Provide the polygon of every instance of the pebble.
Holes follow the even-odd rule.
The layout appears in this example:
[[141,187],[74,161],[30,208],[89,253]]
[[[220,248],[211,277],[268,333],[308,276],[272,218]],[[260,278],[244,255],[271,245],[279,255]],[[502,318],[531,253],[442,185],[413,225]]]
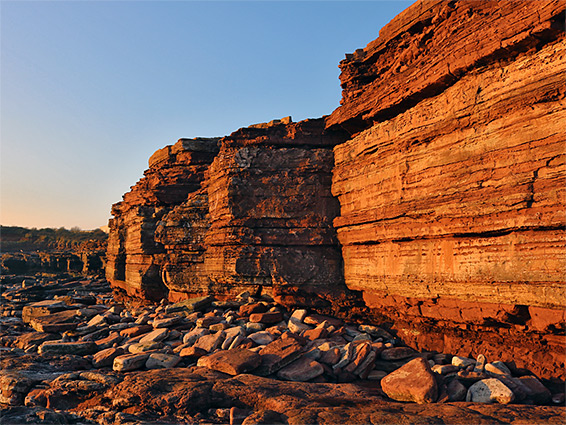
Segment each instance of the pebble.
[[512,374],[508,367],[503,362],[499,361],[494,361],[496,362],[487,363],[485,366],[485,371],[491,374],[496,375],[506,375],[511,376]]
[[493,378],[489,378],[477,382],[470,387],[467,392],[466,399],[467,402],[488,403],[496,402],[502,404],[508,404],[512,402],[515,397],[512,391],[498,379]]
[[452,365],[457,366],[461,368],[465,368],[469,366],[474,366],[476,362],[475,360],[470,358],[458,356],[453,356],[452,359]]

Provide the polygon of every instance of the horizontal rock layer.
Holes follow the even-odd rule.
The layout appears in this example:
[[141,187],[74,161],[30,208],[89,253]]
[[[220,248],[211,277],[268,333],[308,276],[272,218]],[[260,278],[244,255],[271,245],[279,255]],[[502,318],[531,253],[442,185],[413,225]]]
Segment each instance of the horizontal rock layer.
[[[339,124],[351,130],[354,120],[362,131],[336,148],[332,192],[340,200],[341,214],[334,221],[343,254],[345,279],[349,288],[363,292],[366,303],[379,316],[390,317],[413,345],[433,349],[450,343],[442,329],[465,329],[458,337],[454,332],[449,338],[488,341],[508,353],[531,352],[519,362],[532,365],[537,357],[544,359],[540,372],[547,375],[563,369],[564,333],[564,271],[566,267],[566,182],[563,125],[565,119],[563,74],[566,46],[558,25],[564,14],[564,3],[548,1],[531,8],[520,2],[418,2],[385,28],[380,38],[342,63],[343,103],[327,121],[330,126]],[[467,355],[474,345],[467,343],[460,350]],[[541,335],[556,335],[549,345]],[[497,335],[511,335],[504,343]]]
[[489,353],[532,369],[544,377],[564,377],[564,271],[566,267],[566,175],[563,139],[565,54],[563,1],[434,1],[418,1],[381,30],[379,38],[340,62],[343,97],[340,107],[327,118],[292,123],[289,118],[243,128],[222,139],[184,139],[153,154],[143,179],[113,209],[109,238],[107,276],[114,286],[147,298],[178,300],[207,293],[227,297],[246,290],[253,295],[268,293],[285,306],[312,306],[351,316],[361,312],[358,294],[362,293],[371,318],[386,320],[403,340],[419,349],[446,350],[462,355]]

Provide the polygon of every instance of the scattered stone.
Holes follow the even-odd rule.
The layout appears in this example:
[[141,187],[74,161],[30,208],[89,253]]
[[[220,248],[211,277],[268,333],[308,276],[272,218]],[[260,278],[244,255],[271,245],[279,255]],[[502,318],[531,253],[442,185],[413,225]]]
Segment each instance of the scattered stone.
[[222,351],[206,356],[199,358],[197,365],[205,367],[214,370],[232,375],[236,375],[252,371],[260,365],[261,361],[261,355],[247,349],[233,349],[235,350]]
[[386,349],[381,352],[381,359],[388,361],[393,361],[402,360],[413,356],[417,353],[409,347],[395,347]]
[[121,348],[116,348],[112,347],[101,350],[93,355],[92,363],[95,368],[111,367],[115,358],[119,356],[124,354],[124,350]]
[[296,360],[301,356],[304,350],[303,346],[294,339],[292,338],[281,338],[274,341],[263,348],[258,352],[261,356],[261,364],[255,373],[261,376],[267,376],[277,371]]
[[550,391],[534,376],[524,376],[517,378],[523,385],[527,387],[527,398],[531,400],[536,404],[546,404],[552,402],[552,395]]
[[485,368],[486,363],[486,359],[484,355],[483,354],[479,354],[476,360],[475,369],[474,367],[474,372],[481,373],[483,373]]
[[182,317],[180,316],[175,316],[171,317],[167,317],[156,319],[153,320],[152,324],[153,328],[167,328],[171,326],[175,325],[182,321]]
[[467,402],[489,403],[496,402],[502,404],[507,404],[512,402],[515,398],[513,392],[499,380],[494,378],[490,378],[488,379],[484,379],[473,384],[468,390],[466,398]]
[[138,369],[144,366],[150,354],[141,354],[127,354],[118,356],[114,359],[113,366],[114,371],[124,372]]
[[496,362],[487,363],[485,366],[485,371],[493,375],[504,375],[511,376],[512,374],[508,367],[503,362],[499,361],[494,361]]
[[96,344],[90,341],[69,342],[53,341],[46,341],[40,345],[38,350],[39,354],[54,354],[63,355],[68,354],[81,355],[81,356],[95,353],[97,350]]
[[324,374],[324,369],[322,365],[316,361],[305,357],[303,357],[289,364],[277,372],[277,376],[281,379],[290,381],[305,382]]
[[197,348],[200,348],[208,352],[212,352],[220,347],[225,337],[225,333],[226,332],[222,331],[212,334],[205,335],[199,338],[197,342],[193,345]]
[[173,313],[186,312],[191,313],[197,311],[202,311],[212,303],[213,298],[209,296],[203,297],[198,297],[185,300],[178,303],[166,306],[164,310],[167,313]]
[[158,342],[162,341],[166,339],[170,331],[166,328],[159,328],[147,334],[143,337],[140,339],[140,343],[153,342]]
[[476,362],[474,359],[458,356],[453,356],[452,359],[452,365],[457,366],[461,368],[465,368],[469,366],[474,366]]
[[447,390],[448,396],[450,401],[465,401],[467,393],[467,389],[458,379],[453,379],[447,386]]
[[391,398],[397,401],[412,401],[420,404],[425,403],[431,403],[435,402],[438,396],[438,390],[436,381],[433,373],[427,361],[422,358],[417,358],[412,360],[400,368],[391,373],[381,380],[381,386],[384,392]]
[[174,368],[181,360],[181,357],[176,355],[160,353],[151,353],[146,361],[145,366],[148,369]]
[[145,342],[134,343],[128,346],[128,351],[133,354],[143,353],[149,351],[155,350],[161,348],[163,344],[157,341],[147,341]]
[[432,371],[438,374],[443,375],[447,375],[449,374],[458,372],[460,369],[460,367],[452,365],[438,364],[433,366],[432,367]]
[[373,369],[375,370],[370,371],[367,377],[368,380],[375,381],[379,381],[383,379],[384,377],[388,375],[388,373],[384,371]]
[[132,338],[141,335],[148,333],[152,330],[152,326],[150,325],[139,325],[135,326],[120,330],[119,334],[124,337],[128,338]]
[[254,323],[273,324],[277,323],[283,320],[283,314],[278,311],[273,312],[254,313],[249,316],[249,321]]
[[266,345],[270,343],[275,339],[273,337],[269,332],[265,331],[260,331],[262,332],[258,332],[248,335],[248,338],[255,342],[256,344],[261,345]]

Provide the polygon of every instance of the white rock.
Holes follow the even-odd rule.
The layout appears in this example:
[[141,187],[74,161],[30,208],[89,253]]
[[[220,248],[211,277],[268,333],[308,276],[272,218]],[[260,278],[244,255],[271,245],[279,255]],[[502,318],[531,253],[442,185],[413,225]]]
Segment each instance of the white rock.
[[299,334],[304,331],[312,329],[312,327],[303,323],[295,317],[291,317],[288,322],[287,326],[290,331],[294,333]]
[[465,357],[457,356],[453,356],[452,359],[452,365],[457,366],[461,368],[465,368],[471,365],[475,365],[476,361],[472,359]]
[[475,369],[474,367],[474,372],[480,373],[484,371],[486,360],[485,356],[483,354],[479,354],[476,360]]
[[265,327],[264,325],[260,323],[248,322],[247,324],[246,322],[245,328],[248,333],[254,333],[262,331],[266,328]]
[[502,362],[500,361],[494,361],[496,362],[487,363],[485,366],[485,371],[495,375],[506,375],[511,376],[512,374],[508,367]]
[[466,397],[466,401],[471,402],[486,403],[497,402],[501,404],[507,404],[512,402],[515,398],[512,391],[500,381],[494,378],[489,378],[477,382],[469,388]]

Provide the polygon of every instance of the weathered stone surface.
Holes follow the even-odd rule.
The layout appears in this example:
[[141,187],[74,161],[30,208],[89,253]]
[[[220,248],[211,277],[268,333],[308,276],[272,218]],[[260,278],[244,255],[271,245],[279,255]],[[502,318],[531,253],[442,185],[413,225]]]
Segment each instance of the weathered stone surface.
[[64,355],[66,354],[83,355],[93,354],[98,349],[95,343],[90,341],[74,342],[47,341],[39,346],[38,352],[41,354],[55,354]]
[[507,404],[512,402],[515,397],[512,391],[498,379],[492,378],[479,381],[472,385],[468,390],[466,398],[466,401],[481,403],[489,403],[496,402],[502,404]]
[[148,369],[157,369],[164,368],[166,369],[175,367],[182,359],[178,356],[169,354],[159,353],[151,353],[146,361],[145,366]]
[[381,380],[381,386],[384,392],[391,398],[398,401],[412,401],[418,403],[431,403],[435,402],[438,396],[438,390],[436,381],[427,361],[421,358],[416,358],[395,371],[391,373]]
[[233,349],[235,350],[222,351],[203,357],[199,358],[197,365],[201,366],[231,375],[236,375],[255,370],[261,363],[261,357],[259,354],[247,349]]
[[109,221],[110,232],[108,242],[106,276],[113,286],[123,289],[129,294],[151,299],[161,299],[166,293],[160,269],[166,263],[163,255],[166,251],[161,243],[156,243],[155,231],[158,223],[165,215],[187,199],[187,195],[199,190],[206,170],[218,151],[217,139],[180,139],[175,145],[166,147],[156,152],[149,160],[149,168],[142,179],[123,197],[123,201],[114,205],[112,210],[113,218]]
[[194,345],[195,348],[200,348],[208,352],[211,352],[215,350],[220,347],[220,346],[224,340],[225,336],[225,332],[222,331],[211,334],[205,335],[199,338]]
[[142,354],[126,354],[115,357],[113,363],[113,370],[118,371],[124,372],[138,369],[144,366],[149,356],[149,354],[140,353]]
[[301,358],[291,363],[278,371],[277,376],[282,379],[290,381],[304,382],[317,377],[324,373],[324,369],[321,364],[314,360],[302,356]]
[[275,372],[296,360],[301,356],[305,348],[293,338],[280,338],[269,344],[258,352],[261,356],[261,366],[254,372],[261,376],[266,376]]
[[121,348],[115,347],[110,347],[97,352],[93,356],[92,363],[95,368],[109,367],[113,365],[114,359],[119,356],[124,354],[124,350]]
[[283,316],[282,313],[277,311],[277,312],[254,313],[250,315],[249,320],[251,322],[261,323],[268,324],[272,324],[277,323],[283,320]]
[[[566,117],[563,105],[564,3],[550,0],[537,3],[537,8],[526,8],[522,2],[417,2],[382,29],[379,38],[341,63],[343,91],[342,104],[327,121],[328,127],[339,125],[352,131],[354,137],[335,148],[332,192],[340,201],[340,215],[334,221],[343,254],[345,279],[349,289],[363,291],[364,299],[372,311],[395,322],[394,328],[407,330],[397,335],[414,347],[448,351],[459,344],[458,355],[468,355],[472,350],[505,361],[516,358],[521,367],[536,368],[537,375],[549,377],[564,368],[564,342],[543,343],[544,336],[563,332],[566,300],[562,291],[566,266],[564,150],[561,123]],[[524,338],[524,326],[540,335]],[[446,331],[465,324],[470,332]],[[477,347],[471,342],[461,343],[463,338],[482,342]]]

